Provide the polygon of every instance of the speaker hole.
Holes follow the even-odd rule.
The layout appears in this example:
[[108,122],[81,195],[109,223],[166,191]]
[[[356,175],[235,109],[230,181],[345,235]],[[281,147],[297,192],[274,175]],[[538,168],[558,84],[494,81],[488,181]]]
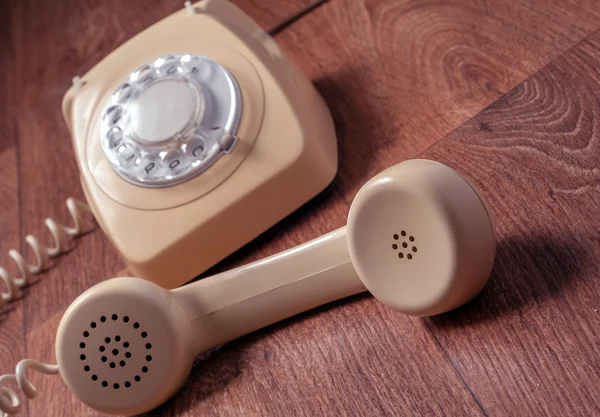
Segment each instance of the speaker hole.
[[146,355],[146,359],[149,363],[150,362],[152,361],[152,356],[148,355],[147,357]]
[[106,356],[102,356],[101,361],[103,362],[107,362],[107,357]]
[[107,387],[108,386],[108,382],[106,381],[102,381],[102,385],[103,387]]
[[130,352],[126,352],[125,355],[125,357],[129,359],[130,357],[131,359],[131,354]]
[[97,326],[95,322],[91,322],[90,325],[90,327],[93,329],[97,327],[95,326]]
[[409,260],[412,259],[412,254],[407,254],[407,257]]
[[124,348],[128,348],[129,346],[129,342],[124,342],[124,345],[123,343]]
[[130,319],[129,318],[128,316],[125,316],[123,319],[124,322],[127,323],[128,323]]
[[83,334],[83,335],[85,338],[89,337],[89,333],[88,331],[84,331]]
[[80,346],[81,349],[84,349],[86,346],[84,342],[81,342],[79,346]]
[[109,366],[110,366],[110,368],[114,369],[116,366],[117,365],[113,362],[111,362]]
[[112,316],[112,320],[114,321],[118,320],[118,316],[117,314],[113,314]]
[[103,323],[107,321],[105,320],[107,320],[105,316],[102,316],[100,319],[102,323],[103,321]]
[[105,351],[105,347],[104,346],[100,346],[99,349],[100,352],[104,352]]
[[127,380],[124,384],[126,388],[127,388],[131,387],[131,383],[128,381]]
[[409,245],[405,242],[403,242],[402,245],[403,248],[407,248],[408,246]]
[[92,375],[91,379],[94,381],[97,381],[98,380],[98,376],[96,375]]
[[146,349],[150,350],[151,348],[152,350],[152,345],[149,343],[146,344]]
[[89,368],[91,367],[87,365],[84,367],[84,371],[87,372],[89,372],[91,368]]
[[133,326],[136,330],[137,329],[140,327],[140,324],[136,322],[136,324],[135,322]]
[[148,372],[148,368],[144,366],[142,369],[143,374],[144,373],[147,373]]
[[398,255],[399,258],[404,258],[404,254],[401,252],[399,252]]
[[126,362],[122,360],[123,361],[119,361],[121,362],[119,363],[121,367],[125,367],[126,366]]
[[86,358],[86,356],[82,354],[81,356],[80,354],[80,360],[84,361]]
[[413,252],[417,252],[417,247],[413,246],[412,249]]
[[397,250],[398,249],[398,245],[397,244],[393,244],[392,246],[393,250]]
[[113,349],[112,354],[115,356],[117,356],[119,353],[118,349]]
[[105,340],[105,341],[107,344],[111,343],[111,341],[110,337],[106,337]]
[[410,242],[413,242],[415,240],[413,236],[410,236],[409,239]]
[[146,332],[142,332],[141,335],[142,338],[146,338],[147,337],[147,333]]
[[394,240],[398,240],[399,238],[398,234],[394,234],[393,236]]
[[113,386],[115,390],[118,390],[120,387],[121,386],[117,383],[116,382]]
[[406,232],[403,230],[402,229],[401,234],[403,237],[406,236]]
[[140,382],[141,381],[141,377],[137,375],[136,375],[134,379],[135,379],[136,382]]
[[118,334],[115,338],[116,343],[117,342],[120,342],[121,340],[121,338]]

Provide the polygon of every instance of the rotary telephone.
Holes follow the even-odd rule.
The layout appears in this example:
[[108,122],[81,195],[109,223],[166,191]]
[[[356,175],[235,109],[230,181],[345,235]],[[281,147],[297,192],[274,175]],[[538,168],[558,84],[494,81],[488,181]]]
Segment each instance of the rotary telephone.
[[[185,285],[181,285],[301,205],[331,182],[337,168],[337,151],[331,115],[313,87],[281,53],[273,41],[239,10],[223,0],[205,0],[175,13],[132,39],[75,82],[64,98],[63,109],[78,158],[82,184],[91,211],[136,276],[107,279],[84,292],[67,309],[58,328],[55,345],[57,364],[46,364],[28,358],[18,363],[14,374],[0,375],[0,413],[17,414],[22,404],[14,384],[31,400],[38,393],[27,377],[27,370],[58,375],[80,401],[98,411],[118,415],[133,415],[151,410],[168,400],[183,386],[198,354],[280,320],[343,297],[368,291],[392,310],[415,316],[431,316],[451,310],[474,298],[486,284],[495,260],[496,244],[494,216],[483,195],[462,175],[441,163],[425,160],[407,160],[383,171],[363,185],[351,205],[346,226],[285,252]],[[62,238],[79,233],[78,214],[88,206],[69,200],[76,226],[68,229],[56,226],[58,252]]]
[[48,258],[63,253],[66,237],[80,235],[82,212],[90,211],[134,275],[168,288],[175,288],[191,280],[253,239],[314,197],[332,182],[337,170],[337,142],[330,112],[312,84],[283,54],[273,39],[237,7],[224,0],[206,0],[193,5],[188,2],[184,8],[151,26],[116,49],[82,77],[77,77],[63,99],[63,116],[71,133],[83,190],[88,204],[72,199],[66,201],[75,225],[67,228],[48,218],[45,222],[55,241],[54,248],[43,247],[32,235],[26,238],[37,258],[36,265],[27,265],[18,251],[9,252],[22,275],[15,279],[0,267],[0,275],[9,291],[0,297],[0,306],[16,297],[19,289],[27,284],[32,274],[42,271]]

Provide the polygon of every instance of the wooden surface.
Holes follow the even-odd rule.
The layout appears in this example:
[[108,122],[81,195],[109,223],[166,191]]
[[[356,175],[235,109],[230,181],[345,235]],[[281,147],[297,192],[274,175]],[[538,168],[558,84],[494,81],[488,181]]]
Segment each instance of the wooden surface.
[[[340,149],[340,170],[334,187],[213,269],[218,271],[289,248],[343,225],[354,193],[373,173],[408,158],[421,157],[441,161],[460,171],[483,191],[497,217],[498,254],[491,280],[479,297],[456,311],[430,319],[417,319],[391,312],[366,294],[326,306],[247,336],[199,358],[184,390],[150,416],[399,416],[403,415],[574,416],[600,415],[600,240],[598,216],[600,208],[600,6],[594,1],[451,0],[447,1],[331,0],[284,27],[289,17],[309,6],[310,1],[246,0],[237,3],[265,29],[277,28],[276,40],[315,84],[331,108],[336,122]],[[42,221],[47,215],[66,220],[64,201],[68,196],[82,197],[71,146],[59,105],[73,75],[86,71],[107,53],[146,26],[179,8],[179,2],[162,0],[40,2],[32,0],[13,0],[0,5],[0,263],[12,268],[5,253],[14,246],[23,249],[27,232],[48,240]],[[98,229],[79,239],[75,249],[56,262],[61,264],[40,276],[24,297],[0,312],[0,373],[11,371],[22,356],[54,362],[52,344],[62,312],[79,293],[102,279],[126,273],[123,263]],[[98,416],[71,396],[58,377],[31,375],[42,394],[21,413],[30,416]]]

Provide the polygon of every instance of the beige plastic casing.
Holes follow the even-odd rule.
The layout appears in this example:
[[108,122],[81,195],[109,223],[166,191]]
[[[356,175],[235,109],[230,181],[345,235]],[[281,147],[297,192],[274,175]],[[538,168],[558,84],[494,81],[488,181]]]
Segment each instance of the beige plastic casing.
[[[63,114],[71,132],[84,192],[96,219],[135,275],[167,288],[175,288],[192,279],[263,232],[319,193],[332,181],[337,171],[337,147],[334,127],[328,108],[311,83],[281,52],[273,40],[239,9],[224,0],[207,0],[193,5],[195,12],[192,16],[184,9],[158,22],[125,43],[81,77],[82,85],[70,88],[63,99]],[[218,62],[231,72],[238,82],[242,96],[242,118],[237,132],[238,142],[230,154],[222,157],[204,173],[179,185],[163,188],[146,188],[132,185],[113,172],[102,152],[99,135],[99,119],[105,100],[129,71],[163,53],[186,53],[204,55]]]
[[[167,290],[149,282],[134,278],[116,278],[101,283],[85,292],[69,307],[60,323],[56,343],[57,361],[63,380],[81,401],[101,412],[130,415],[145,412],[164,402],[181,388],[190,372],[194,357],[204,351],[271,324],[320,305],[367,290],[380,300],[397,311],[417,316],[440,314],[469,301],[482,289],[489,277],[494,261],[496,247],[493,217],[482,196],[460,174],[441,164],[424,160],[409,160],[385,170],[363,186],[352,203],[348,225],[290,250],[173,290]],[[126,338],[131,356],[125,366],[111,368],[99,349],[118,334],[121,344]],[[418,246],[411,259],[397,256],[399,248],[392,248],[402,237]],[[116,353],[115,363],[121,359],[121,351]],[[133,385],[124,389],[125,381]],[[140,375],[140,382],[132,383]]]

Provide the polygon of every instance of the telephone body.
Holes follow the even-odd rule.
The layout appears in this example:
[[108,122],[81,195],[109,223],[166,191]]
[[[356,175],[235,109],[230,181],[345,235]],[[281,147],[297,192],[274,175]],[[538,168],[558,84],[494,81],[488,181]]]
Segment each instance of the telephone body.
[[62,111],[71,134],[84,194],[95,217],[134,275],[170,289],[188,282],[272,226],[318,194],[332,182],[337,171],[337,146],[334,125],[328,108],[312,84],[282,52],[272,38],[238,8],[225,0],[204,0],[187,7],[154,24],[120,46],[74,83],[64,96]]

